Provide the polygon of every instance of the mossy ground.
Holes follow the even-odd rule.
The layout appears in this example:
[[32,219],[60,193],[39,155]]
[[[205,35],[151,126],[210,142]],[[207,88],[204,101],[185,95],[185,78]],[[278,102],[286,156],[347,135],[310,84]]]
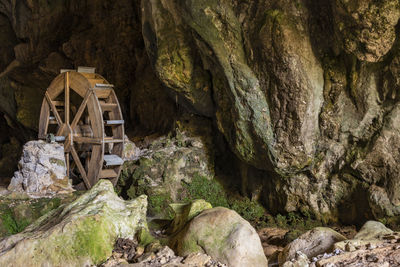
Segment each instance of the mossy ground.
[[18,199],[6,198],[7,197],[0,198],[0,238],[18,233],[22,231],[29,225],[33,222],[40,217],[57,208],[61,205],[73,201],[77,196],[77,194],[72,194],[61,198],[56,198],[26,199],[22,198]]

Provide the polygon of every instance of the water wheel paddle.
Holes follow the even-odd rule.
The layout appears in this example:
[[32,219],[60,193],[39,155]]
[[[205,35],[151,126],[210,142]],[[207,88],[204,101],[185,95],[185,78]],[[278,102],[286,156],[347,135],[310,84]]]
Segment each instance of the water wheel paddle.
[[68,175],[82,180],[84,185],[88,189],[95,185],[99,179],[110,179],[115,186],[123,163],[122,157],[124,142],[124,121],[118,100],[111,84],[98,74],[94,73],[94,68],[79,67],[78,71],[72,70],[64,70],[52,81],[45,94],[42,104],[39,123],[39,139],[51,139],[56,142],[63,142],[64,146]]

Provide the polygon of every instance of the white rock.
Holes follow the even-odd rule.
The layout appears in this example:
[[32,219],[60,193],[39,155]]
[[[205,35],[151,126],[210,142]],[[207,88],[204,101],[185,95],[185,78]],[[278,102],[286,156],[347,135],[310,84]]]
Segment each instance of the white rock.
[[62,145],[55,143],[47,143],[43,141],[30,141],[23,146],[23,154],[19,163],[19,170],[15,172],[8,189],[11,191],[25,192],[32,197],[40,197],[52,195],[60,193],[68,193],[73,191],[72,185],[66,174],[66,166],[65,162],[64,149]]

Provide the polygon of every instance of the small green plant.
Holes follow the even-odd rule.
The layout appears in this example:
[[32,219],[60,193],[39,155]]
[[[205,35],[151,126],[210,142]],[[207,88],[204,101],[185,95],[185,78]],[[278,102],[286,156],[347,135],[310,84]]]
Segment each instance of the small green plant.
[[252,222],[260,222],[264,220],[265,218],[265,210],[258,202],[252,201],[248,198],[243,198],[239,199],[234,199],[230,200],[230,207],[238,213],[245,219]]
[[276,220],[275,218],[277,226],[281,228],[286,228],[287,226],[287,220],[286,216],[279,214],[276,216]]
[[21,221],[16,220],[11,210],[6,210],[2,216],[1,214],[1,219],[4,227],[10,236],[11,235],[16,234],[23,231],[29,224],[30,223],[26,220],[19,220]]
[[162,215],[167,219],[172,219],[173,217],[173,212],[171,208],[169,206],[170,203],[172,203],[172,199],[166,194],[158,194],[154,195],[150,195],[148,196],[149,210],[153,215]]
[[224,190],[221,184],[220,184],[214,179],[210,180],[198,174],[195,174],[192,179],[191,183],[183,183],[183,185],[188,192],[188,196],[183,200],[186,201],[197,199],[203,199],[210,203],[214,207],[219,207],[217,206],[226,207],[230,207]]

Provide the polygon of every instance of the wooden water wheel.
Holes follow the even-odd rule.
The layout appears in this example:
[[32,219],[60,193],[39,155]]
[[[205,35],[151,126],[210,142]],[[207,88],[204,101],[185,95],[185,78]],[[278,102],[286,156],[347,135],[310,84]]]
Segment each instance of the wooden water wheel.
[[94,73],[94,68],[80,67],[76,70],[61,70],[61,74],[54,79],[46,91],[42,104],[39,125],[39,139],[51,139],[64,144],[68,175],[78,181],[82,180],[87,189],[91,188],[100,179],[110,179],[115,186],[123,163],[122,157],[124,141],[124,123],[120,107],[112,84],[110,84],[99,74]]

